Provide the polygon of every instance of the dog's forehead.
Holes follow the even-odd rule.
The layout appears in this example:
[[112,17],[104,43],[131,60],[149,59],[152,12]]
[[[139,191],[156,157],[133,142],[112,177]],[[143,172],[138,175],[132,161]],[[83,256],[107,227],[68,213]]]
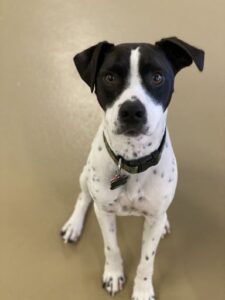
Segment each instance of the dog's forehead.
[[[171,66],[164,53],[158,46],[144,43],[130,43],[128,44],[120,44],[111,48],[111,50],[105,53],[101,58],[102,62],[98,74],[96,88],[97,97],[102,107],[106,109],[113,106],[113,104],[122,94],[125,98],[126,93],[133,92],[132,89],[137,87],[142,93],[143,99],[149,98],[154,99],[155,103],[160,104],[163,108],[164,111],[169,103],[172,94],[174,77]],[[151,81],[153,74],[158,72],[162,73],[165,78],[165,83],[157,87],[154,86]],[[110,72],[117,75],[117,80],[115,85],[109,87],[104,84],[103,78]]]
[[125,67],[130,65],[130,61],[131,53],[137,49],[138,49],[139,53],[139,60],[140,64],[148,64],[149,66],[156,67],[161,67],[163,68],[167,63],[165,56],[161,50],[156,46],[151,44],[143,43],[123,43],[125,44],[120,44],[113,47],[112,49],[106,56],[103,63],[103,67],[110,68],[114,66],[114,64],[118,64]]

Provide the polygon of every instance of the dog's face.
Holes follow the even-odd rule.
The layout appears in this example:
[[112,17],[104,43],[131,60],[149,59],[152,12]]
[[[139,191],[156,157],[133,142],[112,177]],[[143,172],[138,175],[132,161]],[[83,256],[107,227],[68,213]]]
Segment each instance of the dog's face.
[[161,118],[169,103],[173,90],[174,74],[170,64],[166,59],[164,54],[153,46],[146,44],[124,44],[113,47],[106,56],[98,72],[96,83],[96,94],[99,101],[103,107],[106,113],[106,119],[107,125],[111,132],[118,134],[123,134],[133,136],[141,134],[151,134],[154,130]]
[[169,104],[173,91],[174,79],[177,72],[184,67],[190,65],[193,60],[199,69],[203,70],[204,52],[181,41],[175,38],[164,39],[154,45],[141,43],[139,44],[121,44],[116,46],[106,42],[102,42],[82,52],[75,56],[74,61],[81,76],[86,83],[90,86],[92,91],[95,89],[96,96],[101,106],[105,112],[106,125],[111,133],[122,135],[135,136],[142,134],[151,135],[157,126],[161,121]]

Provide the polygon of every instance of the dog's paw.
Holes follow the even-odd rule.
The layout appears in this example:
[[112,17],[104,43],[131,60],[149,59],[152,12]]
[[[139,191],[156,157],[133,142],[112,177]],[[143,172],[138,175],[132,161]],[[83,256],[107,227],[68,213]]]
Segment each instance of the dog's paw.
[[113,296],[118,292],[122,290],[125,283],[125,278],[122,270],[114,271],[109,268],[106,268],[103,275],[103,283],[102,285],[105,290],[112,296]]
[[131,300],[156,300],[156,297],[155,297],[153,289],[149,288],[150,287],[146,287],[144,288],[134,288],[133,294],[132,295]]
[[135,284],[134,286],[132,295],[131,300],[155,300],[156,298],[154,293],[154,289],[152,284],[152,280],[148,279],[147,278],[147,277],[140,277],[135,279]]
[[82,230],[82,223],[80,219],[78,218],[71,217],[64,225],[62,228],[60,233],[64,242],[67,243],[72,243],[76,242],[79,238]]
[[156,297],[154,296],[150,296],[147,294],[142,294],[138,295],[134,296],[136,295],[132,295],[132,296],[131,300],[156,300]]
[[171,229],[170,224],[167,218],[163,231],[163,232],[161,236],[162,239],[166,237],[167,235],[171,234]]

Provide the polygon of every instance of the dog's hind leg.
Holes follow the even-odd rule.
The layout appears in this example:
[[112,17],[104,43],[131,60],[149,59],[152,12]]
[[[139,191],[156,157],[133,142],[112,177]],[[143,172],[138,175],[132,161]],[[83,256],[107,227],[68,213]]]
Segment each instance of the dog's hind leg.
[[61,230],[61,234],[63,239],[65,243],[70,242],[76,242],[78,239],[82,231],[84,221],[87,210],[92,199],[88,190],[86,180],[86,169],[85,167],[80,177],[80,181],[81,191],[76,202],[74,210],[72,214],[68,220],[64,225]]

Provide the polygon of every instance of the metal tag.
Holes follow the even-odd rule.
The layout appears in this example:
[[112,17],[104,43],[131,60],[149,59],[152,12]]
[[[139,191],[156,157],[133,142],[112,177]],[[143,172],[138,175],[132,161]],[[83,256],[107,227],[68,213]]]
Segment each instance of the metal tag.
[[118,170],[117,170],[115,175],[112,177],[111,182],[110,189],[113,190],[125,184],[126,184],[128,177],[128,176],[124,174],[125,175],[121,175],[121,164],[122,160],[120,157],[118,165]]

